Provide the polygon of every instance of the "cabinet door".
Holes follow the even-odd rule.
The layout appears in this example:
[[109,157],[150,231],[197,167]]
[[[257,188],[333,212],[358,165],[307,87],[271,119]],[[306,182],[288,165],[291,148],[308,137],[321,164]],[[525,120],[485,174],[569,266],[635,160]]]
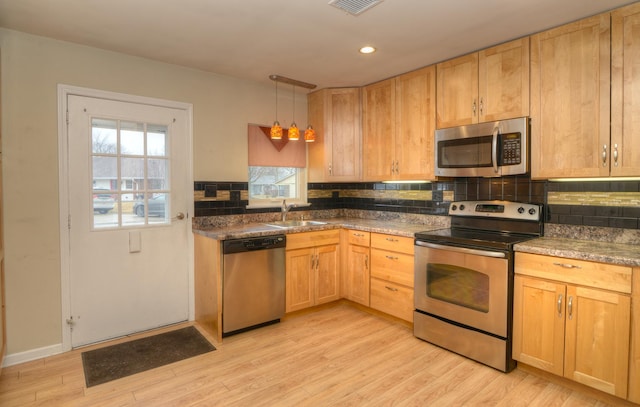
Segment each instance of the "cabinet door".
[[529,112],[530,68],[529,59],[529,38],[527,37],[479,51],[478,64],[479,79],[478,80],[479,92],[478,109],[480,122],[486,122],[528,116]]
[[360,95],[360,90],[356,88],[348,88],[344,89],[334,89],[330,90],[329,113],[325,127],[330,135],[328,142],[330,144],[328,149],[330,161],[328,163],[328,181],[355,181],[360,179],[361,170]]
[[344,181],[360,181],[361,169],[361,137],[360,88],[341,88],[339,89],[326,89],[311,93],[308,97],[308,120],[315,128],[317,135],[316,142],[308,144],[308,163],[309,181],[313,182]]
[[396,115],[395,154],[396,179],[407,180],[424,179],[434,179],[434,159],[435,101],[435,65],[399,76],[396,80]]
[[290,312],[306,308],[314,305],[314,275],[312,267],[312,262],[315,257],[315,249],[311,248],[301,248],[303,249],[287,250],[286,255],[286,312]]
[[329,89],[323,89],[308,94],[307,99],[307,120],[313,127],[316,132],[316,141],[312,143],[307,143],[307,170],[309,182],[326,182],[329,172],[328,164],[330,160],[328,151],[327,140],[330,136],[325,125],[325,113],[328,109],[327,105],[329,99],[328,95],[330,91]]
[[563,374],[564,337],[565,303],[565,285],[538,279],[516,275],[514,285],[513,343],[513,358],[519,361],[540,369],[559,375]]
[[626,398],[629,360],[630,304],[629,296],[601,290],[569,285],[567,289],[565,357],[564,376],[570,379],[622,398]]
[[637,118],[640,110],[640,72],[637,68],[640,64],[640,3],[629,6],[612,12],[612,33],[611,112],[611,144],[610,151],[611,157],[610,170],[612,176],[640,176],[640,150],[638,142],[640,138],[640,122]]
[[363,94],[363,176],[365,180],[377,181],[388,180],[393,176],[394,162],[393,140],[395,131],[395,80],[393,78],[364,87]]
[[317,247],[315,255],[315,298],[314,305],[320,304],[340,299],[339,278],[339,245],[330,245],[328,246]]
[[369,253],[369,247],[354,245],[348,245],[347,251],[346,276],[345,297],[350,300],[369,307],[369,288],[370,284]]
[[437,129],[470,124],[478,122],[478,53],[474,53],[437,64]]
[[533,178],[609,176],[609,161],[603,161],[603,152],[609,155],[610,81],[610,14],[603,14],[531,36],[531,133],[536,136],[531,139],[531,170]]

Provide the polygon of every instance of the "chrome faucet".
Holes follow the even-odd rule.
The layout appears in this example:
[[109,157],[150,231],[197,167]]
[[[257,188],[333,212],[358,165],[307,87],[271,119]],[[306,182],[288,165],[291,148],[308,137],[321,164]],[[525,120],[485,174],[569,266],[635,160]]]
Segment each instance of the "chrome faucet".
[[286,216],[290,209],[296,207],[296,204],[287,205],[285,200],[282,201],[281,210],[281,219],[283,222],[286,221]]

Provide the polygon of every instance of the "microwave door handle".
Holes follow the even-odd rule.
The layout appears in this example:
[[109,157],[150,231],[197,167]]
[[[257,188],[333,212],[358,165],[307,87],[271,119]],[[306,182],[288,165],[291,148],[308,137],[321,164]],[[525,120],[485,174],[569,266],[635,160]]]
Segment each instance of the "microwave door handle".
[[498,165],[498,151],[497,153],[498,142],[499,128],[497,125],[494,129],[492,141],[492,158],[494,173],[498,173],[499,172]]

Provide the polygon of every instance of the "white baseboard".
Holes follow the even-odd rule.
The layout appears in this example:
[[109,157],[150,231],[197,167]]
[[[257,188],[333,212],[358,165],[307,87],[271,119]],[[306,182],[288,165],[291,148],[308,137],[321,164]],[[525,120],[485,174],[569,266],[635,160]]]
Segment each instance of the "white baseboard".
[[49,346],[18,353],[10,354],[6,355],[3,362],[2,366],[6,367],[30,361],[54,355],[59,354],[63,352],[62,344],[58,344]]

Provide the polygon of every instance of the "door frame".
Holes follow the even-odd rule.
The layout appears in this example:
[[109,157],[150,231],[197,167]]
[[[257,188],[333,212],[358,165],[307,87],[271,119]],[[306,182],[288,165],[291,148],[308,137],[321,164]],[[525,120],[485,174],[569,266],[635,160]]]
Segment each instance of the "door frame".
[[[72,350],[71,331],[67,325],[67,319],[71,315],[70,286],[70,255],[69,204],[68,200],[69,192],[69,165],[67,111],[68,111],[67,100],[69,95],[105,99],[116,101],[149,105],[184,110],[187,114],[187,163],[188,191],[193,195],[193,104],[106,91],[63,84],[58,84],[58,131],[59,213],[59,218],[61,297],[61,314],[62,352]],[[195,319],[193,234],[187,232],[188,314],[189,322]],[[194,209],[192,199],[187,216],[186,228],[191,224],[189,214],[193,217]]]

